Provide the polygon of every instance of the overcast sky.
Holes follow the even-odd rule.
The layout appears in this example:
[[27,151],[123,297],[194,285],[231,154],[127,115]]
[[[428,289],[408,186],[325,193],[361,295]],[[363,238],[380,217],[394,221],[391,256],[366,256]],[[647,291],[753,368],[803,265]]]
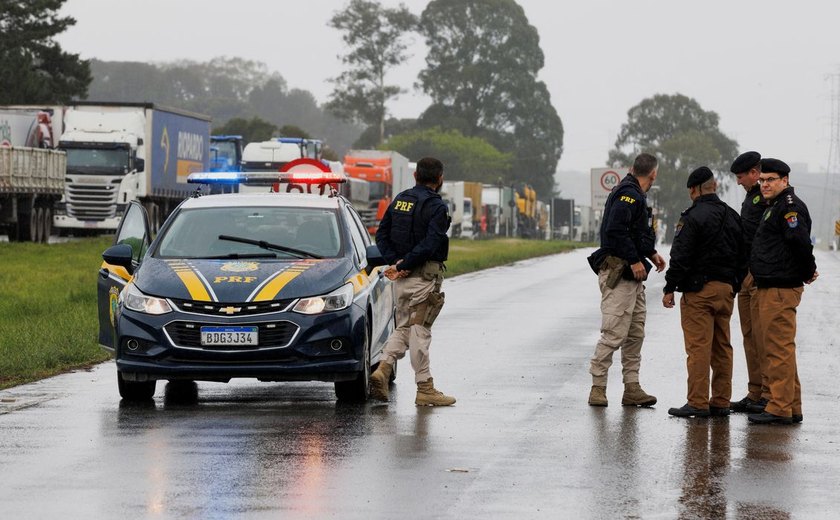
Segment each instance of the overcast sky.
[[[695,98],[704,109],[719,113],[721,131],[738,141],[742,150],[754,149],[790,163],[807,163],[810,171],[825,171],[828,162],[832,105],[829,75],[840,73],[840,2],[826,0],[798,2],[771,0],[738,0],[695,2],[667,0],[599,0],[575,1],[519,0],[531,24],[537,28],[547,65],[538,75],[547,85],[565,128],[565,145],[558,169],[584,171],[603,164],[630,107],[657,93],[679,93]],[[266,63],[269,69],[281,72],[290,86],[310,90],[323,103],[332,88],[326,80],[340,73],[341,34],[327,26],[327,21],[346,1],[235,0],[68,0],[62,11],[75,17],[78,23],[57,39],[66,50],[97,59],[160,62],[184,59],[206,61],[218,56],[237,56]],[[415,36],[411,63],[394,71],[389,79],[412,90],[389,106],[394,117],[416,117],[428,104],[428,99],[412,89],[418,72],[424,65],[425,43]],[[418,15],[428,2],[424,0],[406,0],[408,8]],[[385,6],[396,6],[399,1],[383,0]]]

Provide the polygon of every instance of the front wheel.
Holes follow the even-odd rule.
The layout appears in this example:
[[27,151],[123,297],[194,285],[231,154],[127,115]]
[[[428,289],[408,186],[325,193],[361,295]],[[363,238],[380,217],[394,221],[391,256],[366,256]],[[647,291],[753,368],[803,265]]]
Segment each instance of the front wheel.
[[370,338],[366,324],[365,329],[366,335],[364,343],[363,368],[359,373],[355,379],[348,381],[339,381],[335,382],[335,390],[336,396],[339,401],[354,402],[363,402],[367,401],[370,395],[370,377],[371,371]]
[[117,374],[119,394],[125,401],[147,401],[153,398],[155,392],[156,380],[138,382],[136,381],[128,381],[123,378],[122,373],[118,371]]

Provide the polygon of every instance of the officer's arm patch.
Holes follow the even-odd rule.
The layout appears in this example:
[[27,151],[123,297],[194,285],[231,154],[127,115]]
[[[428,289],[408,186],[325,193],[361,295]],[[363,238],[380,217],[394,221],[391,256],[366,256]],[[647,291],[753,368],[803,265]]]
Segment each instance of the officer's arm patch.
[[752,200],[752,202],[755,206],[757,204],[761,201],[761,197],[760,195],[756,195]]
[[675,232],[674,236],[677,237],[684,226],[684,224],[683,219],[680,219],[677,224],[675,228]]
[[784,215],[784,218],[788,224],[789,228],[796,228],[798,225],[798,216],[797,212],[789,212]]
[[626,202],[630,204],[632,204],[636,202],[637,201],[633,198],[625,195],[622,195],[619,199],[619,201]]

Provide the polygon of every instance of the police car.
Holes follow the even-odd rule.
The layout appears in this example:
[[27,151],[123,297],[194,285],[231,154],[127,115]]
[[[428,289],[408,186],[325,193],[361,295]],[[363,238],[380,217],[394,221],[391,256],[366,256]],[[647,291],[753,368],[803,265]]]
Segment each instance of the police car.
[[119,393],[126,400],[151,400],[157,380],[228,381],[232,378],[254,378],[264,381],[314,380],[334,382],[338,399],[361,401],[368,398],[371,365],[377,361],[394,322],[393,288],[379,267],[384,261],[353,206],[333,189],[342,178],[328,174],[226,173],[191,175],[190,182],[218,183],[222,180],[262,184],[280,182],[302,193],[221,194],[191,197],[180,204],[151,241],[148,215],[141,204],[131,202],[117,232],[114,245],[105,251],[98,281],[99,343],[115,355]]

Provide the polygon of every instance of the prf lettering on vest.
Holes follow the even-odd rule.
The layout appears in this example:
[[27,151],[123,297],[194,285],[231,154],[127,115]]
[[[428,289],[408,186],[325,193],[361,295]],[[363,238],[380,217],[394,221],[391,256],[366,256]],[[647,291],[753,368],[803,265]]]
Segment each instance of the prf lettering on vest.
[[395,204],[395,208],[393,208],[397,211],[404,212],[410,212],[414,204],[413,202],[400,201],[398,200]]
[[631,204],[635,203],[635,199],[627,196],[621,196],[620,199],[620,201],[627,202]]

